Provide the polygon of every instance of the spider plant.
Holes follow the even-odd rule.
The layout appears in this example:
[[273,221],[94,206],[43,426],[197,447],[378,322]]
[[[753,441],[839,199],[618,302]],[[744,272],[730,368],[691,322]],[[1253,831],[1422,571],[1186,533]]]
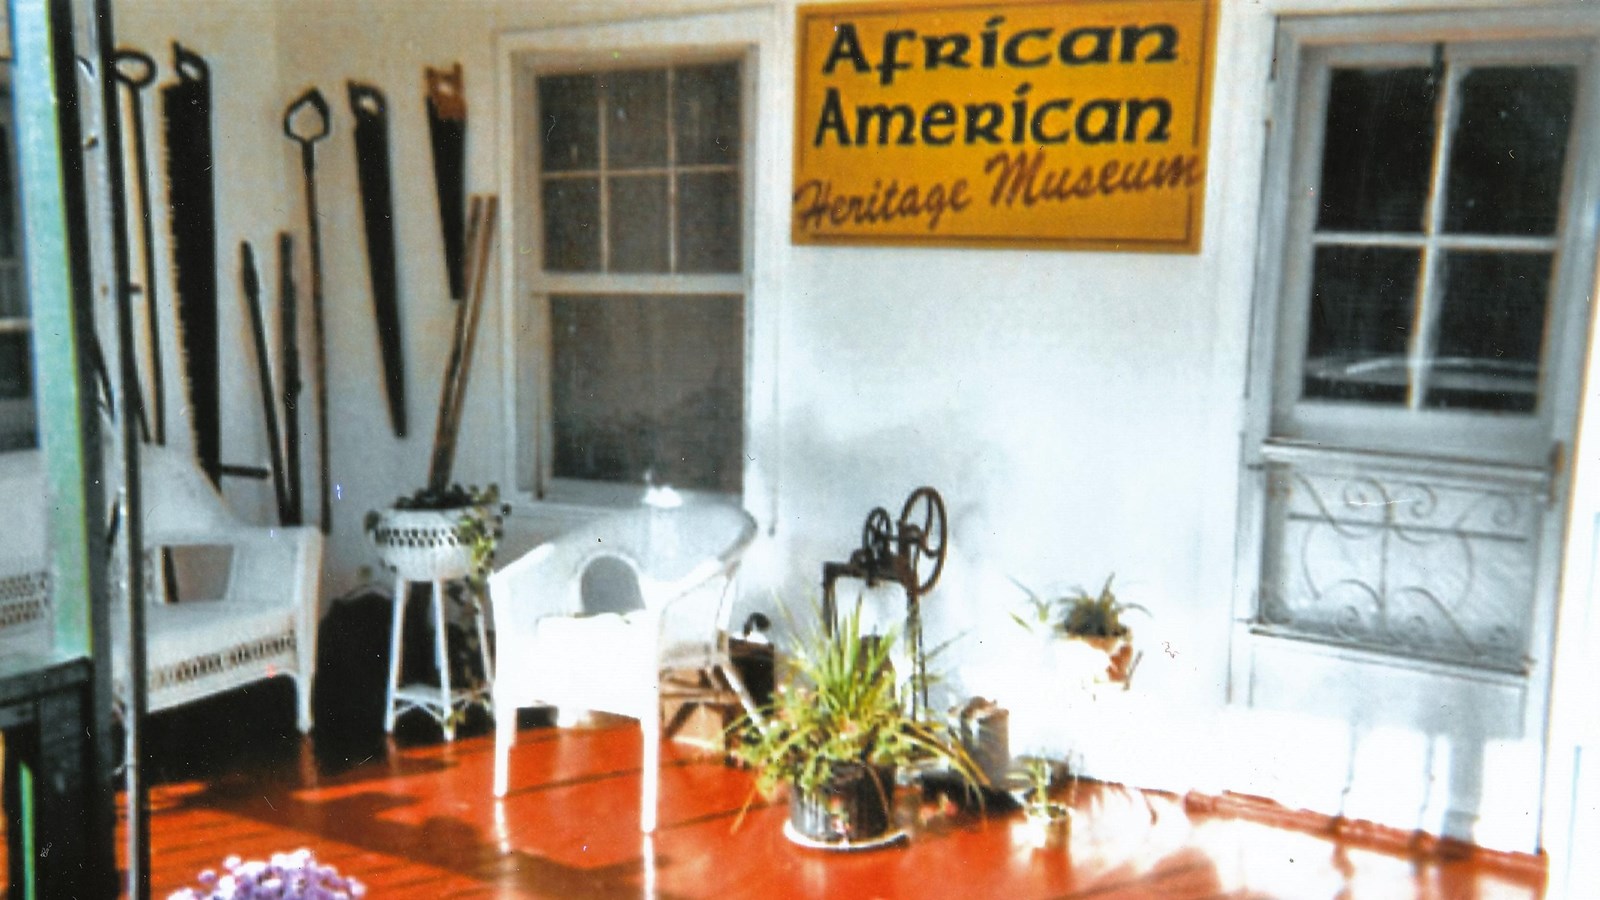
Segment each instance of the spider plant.
[[[814,795],[847,770],[903,766],[932,760],[945,763],[972,787],[983,783],[983,778],[949,726],[942,722],[917,720],[911,712],[910,692],[897,685],[890,654],[898,635],[872,636],[861,633],[861,609],[859,603],[831,634],[813,634],[803,639],[790,661],[789,674],[762,715],[762,722],[742,721],[733,727],[750,736],[735,752],[756,774],[755,790],[770,797],[786,784],[803,794]],[[890,785],[879,785],[885,796]]]

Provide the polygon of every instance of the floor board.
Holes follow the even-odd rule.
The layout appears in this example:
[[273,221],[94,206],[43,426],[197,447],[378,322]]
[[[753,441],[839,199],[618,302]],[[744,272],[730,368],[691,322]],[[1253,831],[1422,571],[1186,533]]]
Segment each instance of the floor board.
[[746,773],[670,743],[662,779],[661,829],[649,840],[637,833],[640,734],[629,722],[576,729],[525,729],[513,754],[511,793],[499,804],[489,796],[493,744],[486,734],[447,745],[395,746],[390,753],[334,775],[288,778],[281,763],[273,771],[162,785],[153,794],[154,887],[164,897],[231,852],[254,858],[306,845],[328,863],[369,883],[373,897],[908,897],[1107,898],[1318,897],[1533,898],[1541,895],[1538,879],[1468,861],[1429,860],[1355,847],[1335,839],[1224,816],[1195,815],[1177,798],[1108,786],[1086,786],[1079,793],[1073,839],[1066,851],[1041,852],[1026,845],[1016,812],[973,817],[934,802],[922,805],[910,840],[899,847],[859,853],[824,852],[794,846],[780,834],[786,807],[759,803],[733,828],[752,782]]

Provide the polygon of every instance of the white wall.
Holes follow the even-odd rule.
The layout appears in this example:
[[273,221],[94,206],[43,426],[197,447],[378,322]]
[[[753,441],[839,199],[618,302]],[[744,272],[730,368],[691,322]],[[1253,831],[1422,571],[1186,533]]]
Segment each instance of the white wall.
[[[1006,576],[1040,588],[1096,585],[1113,572],[1122,597],[1150,608],[1136,700],[1100,714],[1125,751],[1093,761],[1098,775],[1175,788],[1237,786],[1240,778],[1290,794],[1297,747],[1322,740],[1314,730],[1292,734],[1260,717],[1225,716],[1241,426],[1273,14],[1288,10],[1423,8],[1440,2],[1222,2],[1202,252],[1194,255],[799,247],[786,242],[793,93],[793,2],[727,4],[770,14],[772,45],[762,47],[759,128],[766,154],[758,160],[754,359],[752,508],[770,530],[746,585],[745,606],[770,609],[770,590],[801,600],[815,591],[822,561],[846,558],[870,506],[897,507],[916,485],[936,485],[949,503],[953,555],[929,607],[931,642],[961,635],[945,660],[967,690],[986,690],[1015,675],[1023,636],[1008,616],[1022,599]],[[224,248],[247,236],[262,250],[282,227],[305,234],[296,149],[278,130],[284,106],[307,85],[319,85],[335,109],[336,133],[318,148],[331,354],[333,469],[342,489],[328,550],[325,597],[359,586],[370,557],[359,528],[363,513],[422,483],[452,319],[445,289],[423,98],[422,68],[464,63],[470,111],[468,191],[499,191],[496,35],[527,29],[694,9],[696,4],[561,3],[502,0],[284,0],[274,3],[129,0],[117,8],[121,40],[154,51],[176,36],[212,58],[225,127],[219,129],[219,200]],[[382,401],[344,81],[355,77],[389,93],[412,436],[394,440]],[[497,315],[485,316],[456,471],[460,481],[508,481]],[[225,457],[265,463],[252,367],[227,381]],[[234,484],[229,494],[269,516],[266,489]],[[246,348],[238,302],[224,300],[226,332]],[[1337,779],[1325,791],[1300,788],[1312,805],[1340,802]]]

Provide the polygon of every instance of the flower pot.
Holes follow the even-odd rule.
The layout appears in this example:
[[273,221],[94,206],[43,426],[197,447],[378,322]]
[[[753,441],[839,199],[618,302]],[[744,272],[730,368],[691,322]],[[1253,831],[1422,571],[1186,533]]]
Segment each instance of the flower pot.
[[1039,850],[1058,850],[1067,848],[1070,844],[1072,821],[1072,810],[1064,804],[1050,803],[1043,807],[1028,807],[1022,825],[1023,835],[1027,845]]
[[471,547],[460,535],[460,524],[463,518],[482,514],[477,506],[462,506],[438,510],[390,508],[380,511],[369,533],[383,564],[398,576],[409,581],[426,582],[464,578],[471,571]]
[[792,831],[805,842],[820,844],[861,844],[883,839],[894,831],[893,815],[895,790],[894,767],[855,765],[836,768],[834,778],[814,792],[806,793],[796,789],[791,792],[789,825]]

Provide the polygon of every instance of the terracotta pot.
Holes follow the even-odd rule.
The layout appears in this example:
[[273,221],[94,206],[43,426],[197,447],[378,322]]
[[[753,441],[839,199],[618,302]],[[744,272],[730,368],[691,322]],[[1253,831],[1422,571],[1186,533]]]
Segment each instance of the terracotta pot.
[[809,794],[794,790],[790,798],[790,825],[801,837],[820,843],[861,843],[886,836],[894,826],[895,769],[891,766],[854,765],[836,768],[833,779],[815,792]]
[[1126,684],[1131,678],[1134,650],[1131,633],[1113,637],[1071,635],[1069,639],[1082,642],[1098,650],[1106,655],[1108,661],[1104,676],[1106,681],[1119,684]]

